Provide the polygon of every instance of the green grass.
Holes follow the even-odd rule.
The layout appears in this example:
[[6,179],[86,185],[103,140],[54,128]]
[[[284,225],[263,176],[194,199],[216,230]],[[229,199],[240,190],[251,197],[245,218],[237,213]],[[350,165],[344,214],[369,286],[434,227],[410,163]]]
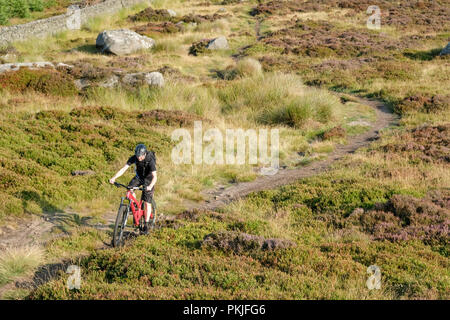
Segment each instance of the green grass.
[[[3,78],[0,99],[0,194],[4,204],[0,210],[0,224],[35,215],[48,215],[62,222],[50,234],[64,237],[47,242],[44,255],[14,254],[0,258],[0,284],[4,285],[20,277],[30,276],[37,266],[65,259],[75,261],[82,267],[83,285],[80,291],[69,291],[66,286],[67,274],[62,274],[33,291],[9,291],[2,298],[67,299],[444,299],[449,299],[448,244],[423,242],[420,238],[395,241],[375,239],[363,220],[350,223],[352,213],[359,208],[369,211],[399,194],[422,199],[432,190],[447,191],[450,180],[448,163],[432,157],[426,161],[418,150],[403,152],[401,146],[416,145],[407,130],[426,124],[448,124],[448,109],[411,108],[402,113],[400,126],[383,131],[381,139],[334,164],[329,171],[277,189],[252,194],[213,213],[204,212],[191,219],[182,214],[186,201],[203,201],[202,191],[221,185],[255,180],[255,165],[174,165],[170,158],[172,131],[178,127],[141,119],[139,114],[153,109],[180,110],[204,118],[203,130],[213,127],[223,132],[228,128],[259,129],[279,128],[280,132],[280,162],[294,168],[322,159],[346,138],[321,142],[321,133],[341,125],[350,137],[365,132],[376,119],[373,108],[358,103],[352,96],[331,94],[326,89],[382,99],[399,111],[404,97],[419,95],[428,98],[448,95],[447,59],[436,55],[446,40],[443,32],[423,41],[421,46],[398,50],[368,51],[364,57],[370,60],[359,65],[352,47],[341,56],[326,57],[287,53],[282,48],[255,40],[255,20],[247,13],[258,3],[254,1],[227,5],[228,18],[190,28],[181,33],[158,36],[156,47],[150,51],[136,53],[127,58],[101,55],[91,50],[98,32],[107,28],[130,27],[127,16],[144,8],[137,7],[90,21],[81,30],[13,44],[18,51],[17,61],[69,61],[86,59],[96,66],[126,65],[137,57],[141,71],[152,71],[167,64],[192,80],[167,81],[163,89],[92,89],[85,93],[55,91],[51,79],[18,81]],[[149,235],[128,241],[125,248],[98,250],[111,240],[111,232],[95,229],[89,224],[101,221],[105,213],[115,212],[122,192],[106,182],[124,163],[138,142],[145,142],[157,153],[158,181],[155,195],[160,213],[177,215],[176,227],[165,226]],[[206,235],[223,231],[238,232],[293,241],[297,247],[275,251],[246,251],[236,254],[217,248],[204,248],[200,245]],[[317,20],[328,18],[332,27],[341,30],[355,29],[355,18],[321,11],[298,13],[302,17],[315,19],[307,25],[314,29],[322,25]],[[220,35],[228,37],[231,49],[198,56],[188,55],[192,42]],[[203,14],[213,14],[219,7],[215,5],[200,7],[177,1],[159,0],[152,3],[154,8],[172,8],[181,16],[197,9]],[[374,264],[381,268],[383,289],[370,291],[366,287],[367,267]],[[274,16],[262,22],[262,35],[284,27],[291,17]],[[426,141],[426,151],[443,150],[430,136]],[[71,176],[72,170],[93,170],[96,174],[88,176]],[[385,30],[390,41],[402,35],[392,27]],[[342,60],[355,69],[326,64],[331,60]],[[125,183],[133,176],[130,171],[119,181]],[[89,46],[78,52],[67,49]]]
[[0,25],[8,25],[11,19],[15,18],[14,22],[21,23],[44,17],[49,14],[53,16],[53,12],[58,13],[64,13],[64,6],[68,6],[70,2],[66,0],[0,0]]
[[0,285],[3,285],[19,277],[28,275],[38,266],[44,261],[43,251],[38,247],[26,247],[14,248],[10,247],[0,253]]
[[[97,251],[81,261],[85,284],[79,292],[70,292],[64,286],[65,276],[48,283],[30,294],[33,299],[148,299],[152,298],[177,299],[369,299],[448,299],[448,245],[438,246],[425,243],[419,240],[398,241],[374,240],[366,233],[345,227],[349,215],[357,208],[371,209],[378,203],[384,203],[396,194],[410,195],[420,199],[431,189],[445,190],[449,177],[444,164],[419,162],[408,164],[407,155],[398,154],[394,158],[386,156],[381,147],[391,141],[393,136],[389,132],[374,146],[370,155],[361,150],[330,171],[278,189],[255,193],[224,208],[218,216],[202,213],[197,220],[180,219],[181,226],[175,229],[168,227],[157,230],[149,236],[129,241],[125,248]],[[227,230],[292,240],[298,245],[294,248],[276,251],[249,251],[238,254],[203,248],[201,244],[205,234]],[[366,270],[369,265],[377,265],[382,271],[382,290],[369,291],[365,286]],[[406,166],[409,174],[405,175],[398,168]]]

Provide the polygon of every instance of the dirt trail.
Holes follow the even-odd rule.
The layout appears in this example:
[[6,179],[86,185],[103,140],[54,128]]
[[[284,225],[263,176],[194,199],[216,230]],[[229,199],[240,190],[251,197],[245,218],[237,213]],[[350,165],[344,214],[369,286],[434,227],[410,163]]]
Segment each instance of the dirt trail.
[[379,101],[357,98],[358,102],[372,107],[376,110],[377,120],[368,132],[349,138],[347,145],[337,145],[334,151],[324,160],[313,162],[303,167],[292,169],[280,169],[277,174],[273,175],[261,176],[251,182],[237,183],[225,189],[218,189],[204,193],[210,198],[201,204],[189,206],[192,209],[196,208],[201,209],[214,210],[240,198],[244,197],[250,193],[275,188],[292,183],[299,179],[316,175],[323,172],[327,169],[336,161],[362,147],[368,146],[370,142],[378,139],[380,130],[396,123],[398,118],[386,105]]

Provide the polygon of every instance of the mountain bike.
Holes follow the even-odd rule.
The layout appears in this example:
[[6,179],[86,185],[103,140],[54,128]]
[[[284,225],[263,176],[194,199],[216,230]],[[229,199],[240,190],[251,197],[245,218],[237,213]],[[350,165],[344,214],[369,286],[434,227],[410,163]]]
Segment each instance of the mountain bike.
[[[117,187],[122,187],[127,189],[126,196],[121,198],[121,201],[115,223],[112,243],[114,247],[118,247],[124,244],[123,234],[128,222],[128,218],[131,211],[133,217],[133,227],[139,230],[142,235],[146,219],[146,215],[144,209],[144,203],[143,199],[138,202],[134,195],[133,191],[138,190],[144,191],[143,187],[134,187],[130,188],[122,184],[116,182],[113,184]],[[149,224],[149,228],[153,229],[155,225],[157,209],[156,208],[156,204],[153,198],[151,200],[151,208]]]

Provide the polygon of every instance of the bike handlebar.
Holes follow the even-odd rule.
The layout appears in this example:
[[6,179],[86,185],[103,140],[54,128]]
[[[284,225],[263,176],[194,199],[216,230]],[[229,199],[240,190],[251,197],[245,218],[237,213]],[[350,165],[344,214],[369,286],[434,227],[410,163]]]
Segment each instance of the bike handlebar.
[[142,187],[133,187],[129,188],[128,186],[115,182],[114,181],[114,185],[117,187],[121,187],[125,188],[129,190],[139,190],[144,191],[144,188]]

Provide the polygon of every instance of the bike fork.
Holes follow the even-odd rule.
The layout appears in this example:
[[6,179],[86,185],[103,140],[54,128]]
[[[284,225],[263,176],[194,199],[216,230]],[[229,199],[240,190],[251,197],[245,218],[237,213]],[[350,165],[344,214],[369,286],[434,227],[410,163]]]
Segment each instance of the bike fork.
[[[122,223],[122,227],[120,233],[119,239],[122,239],[123,233],[126,226],[130,210],[131,210],[130,205],[129,203],[127,206],[126,212],[123,217]],[[122,198],[121,201],[121,206],[126,204],[122,203],[124,202],[124,198]]]

